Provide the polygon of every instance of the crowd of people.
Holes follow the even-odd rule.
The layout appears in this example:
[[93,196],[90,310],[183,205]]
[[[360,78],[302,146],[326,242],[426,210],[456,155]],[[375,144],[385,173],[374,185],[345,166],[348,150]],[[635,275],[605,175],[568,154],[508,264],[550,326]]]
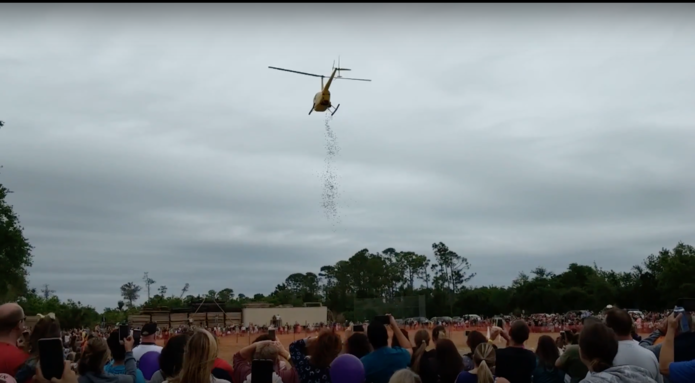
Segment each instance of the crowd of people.
[[[634,332],[636,319],[626,310],[611,308],[598,317],[582,317],[581,327],[564,331],[555,339],[548,335],[539,336],[536,344],[528,344],[531,332],[528,320],[512,318],[502,326],[492,326],[489,335],[479,331],[470,331],[465,339],[470,352],[462,355],[443,326],[423,327],[416,330],[412,338],[393,317],[387,316],[389,323],[374,322],[362,327],[347,327],[342,335],[332,327],[321,328],[316,335],[294,341],[287,348],[269,334],[261,334],[250,344],[234,354],[230,362],[218,357],[218,339],[214,331],[197,327],[182,328],[171,334],[163,347],[156,344],[157,324],[149,323],[140,328],[138,342],[131,336],[124,337],[117,328],[102,335],[77,331],[62,331],[58,318],[52,315],[42,317],[30,332],[25,327],[26,318],[20,305],[9,303],[0,306],[0,383],[256,383],[579,383],[695,383],[695,335],[691,313],[663,315],[650,336],[637,340]],[[60,338],[64,348],[62,378],[45,379],[41,363],[45,355],[39,352],[39,340]],[[506,347],[497,347],[498,337],[506,342]],[[263,366],[267,366],[266,375],[261,375]],[[260,376],[271,377],[262,382]]]

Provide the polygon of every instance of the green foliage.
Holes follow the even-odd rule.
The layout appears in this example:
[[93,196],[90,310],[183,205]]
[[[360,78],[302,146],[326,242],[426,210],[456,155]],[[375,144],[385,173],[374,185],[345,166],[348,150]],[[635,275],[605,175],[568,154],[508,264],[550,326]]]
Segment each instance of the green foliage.
[[[353,319],[355,314],[364,314],[365,308],[355,308],[355,302],[383,301],[385,305],[416,296],[424,296],[427,316],[458,316],[469,313],[491,316],[506,313],[562,312],[578,309],[599,310],[609,304],[646,310],[660,310],[673,306],[677,298],[695,294],[695,284],[691,283],[689,277],[695,270],[695,249],[691,246],[680,243],[672,250],[663,249],[658,255],[651,255],[642,263],[625,272],[606,271],[598,267],[571,263],[565,271],[556,274],[540,266],[527,273],[523,272],[508,287],[496,286],[471,287],[470,283],[476,274],[469,272],[471,266],[468,260],[440,242],[432,245],[433,253],[431,257],[408,251],[398,251],[390,247],[379,253],[372,253],[367,249],[360,250],[352,256],[333,265],[321,266],[318,273],[291,273],[270,295],[256,294],[251,298],[239,293],[235,299],[233,289],[211,290],[204,296],[166,297],[161,293],[152,297],[145,305],[155,307],[182,307],[206,297],[210,302],[213,297],[225,308],[238,308],[249,302],[265,302],[276,305],[285,304],[300,306],[305,302],[322,302],[334,313]],[[413,303],[412,311],[419,307]]]
[[680,243],[673,250],[663,249],[656,255],[651,255],[642,263],[625,272],[606,271],[598,267],[571,263],[565,271],[556,274],[540,266],[527,273],[521,272],[509,287],[492,286],[472,287],[468,285],[476,274],[467,272],[471,266],[466,258],[449,249],[445,243],[432,244],[433,254],[431,258],[411,252],[400,252],[390,247],[380,253],[371,253],[365,248],[346,260],[321,267],[318,276],[318,289],[312,273],[290,275],[265,301],[299,305],[302,301],[321,300],[333,311],[351,319],[354,313],[365,311],[355,307],[355,300],[366,302],[369,298],[395,303],[399,298],[418,295],[425,295],[428,316],[458,316],[469,313],[491,316],[498,314],[516,313],[565,312],[570,310],[585,309],[597,311],[609,304],[645,310],[662,310],[673,306],[677,298],[695,295],[695,285],[691,277],[695,271],[695,250],[692,246]]
[[92,327],[101,322],[101,316],[93,307],[82,305],[81,302],[75,302],[69,299],[64,303],[56,296],[50,296],[47,300],[33,289],[23,295],[17,302],[24,308],[25,315],[30,316],[38,314],[43,314],[54,313],[59,320],[62,328],[67,329],[87,327]]
[[12,192],[0,183],[0,265],[2,265],[2,271],[0,274],[0,303],[6,301],[14,300],[27,291],[27,268],[32,266],[32,247],[27,239],[23,236],[23,229],[20,223],[18,215],[14,211],[12,206],[7,203],[5,199]]
[[139,299],[139,294],[141,290],[141,287],[133,282],[129,282],[121,286],[120,291],[121,289],[121,296],[127,301],[130,308],[134,307],[134,302]]

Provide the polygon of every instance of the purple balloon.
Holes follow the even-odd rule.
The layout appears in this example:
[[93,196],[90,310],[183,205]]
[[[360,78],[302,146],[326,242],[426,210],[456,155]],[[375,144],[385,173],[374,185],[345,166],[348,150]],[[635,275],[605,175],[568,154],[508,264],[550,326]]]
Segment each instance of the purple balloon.
[[143,374],[146,380],[150,380],[153,374],[160,369],[159,363],[159,359],[160,353],[156,351],[149,351],[142,355],[138,363],[138,367]]
[[365,379],[365,372],[364,367],[360,359],[353,355],[349,354],[341,354],[331,363],[330,370],[331,383],[364,383]]

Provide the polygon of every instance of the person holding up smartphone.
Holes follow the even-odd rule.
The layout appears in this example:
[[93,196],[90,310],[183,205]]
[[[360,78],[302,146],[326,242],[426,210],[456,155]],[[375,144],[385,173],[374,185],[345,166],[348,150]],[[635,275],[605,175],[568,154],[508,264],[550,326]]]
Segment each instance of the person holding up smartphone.
[[674,362],[675,350],[674,342],[676,333],[681,326],[684,315],[692,315],[688,312],[676,313],[675,312],[668,317],[667,324],[667,329],[660,352],[659,365],[660,370],[663,375],[668,376],[670,383],[689,383],[695,381],[695,360],[678,362]]
[[79,383],[135,383],[138,376],[136,362],[133,356],[133,348],[134,340],[131,335],[123,340],[123,345],[125,349],[125,357],[124,361],[125,369],[124,374],[120,375],[116,375],[105,372],[104,369],[106,363],[109,350],[107,341],[101,338],[97,337],[90,339],[87,344],[81,358],[78,363]]
[[401,369],[407,368],[410,363],[413,348],[412,344],[402,333],[395,319],[388,313],[388,325],[397,338],[399,343],[402,347],[392,348],[388,346],[388,334],[386,323],[378,323],[381,321],[375,321],[367,327],[367,336],[374,350],[374,351],[360,359],[365,367],[366,381],[372,383],[387,383],[393,374],[397,371]]

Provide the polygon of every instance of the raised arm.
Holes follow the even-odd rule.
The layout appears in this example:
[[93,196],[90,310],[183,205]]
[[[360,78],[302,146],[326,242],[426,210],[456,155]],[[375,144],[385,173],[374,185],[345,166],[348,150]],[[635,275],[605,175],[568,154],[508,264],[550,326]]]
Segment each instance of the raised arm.
[[390,326],[399,343],[403,349],[407,350],[410,355],[412,355],[413,349],[414,347],[410,341],[402,332],[393,316],[388,314],[390,321]]

